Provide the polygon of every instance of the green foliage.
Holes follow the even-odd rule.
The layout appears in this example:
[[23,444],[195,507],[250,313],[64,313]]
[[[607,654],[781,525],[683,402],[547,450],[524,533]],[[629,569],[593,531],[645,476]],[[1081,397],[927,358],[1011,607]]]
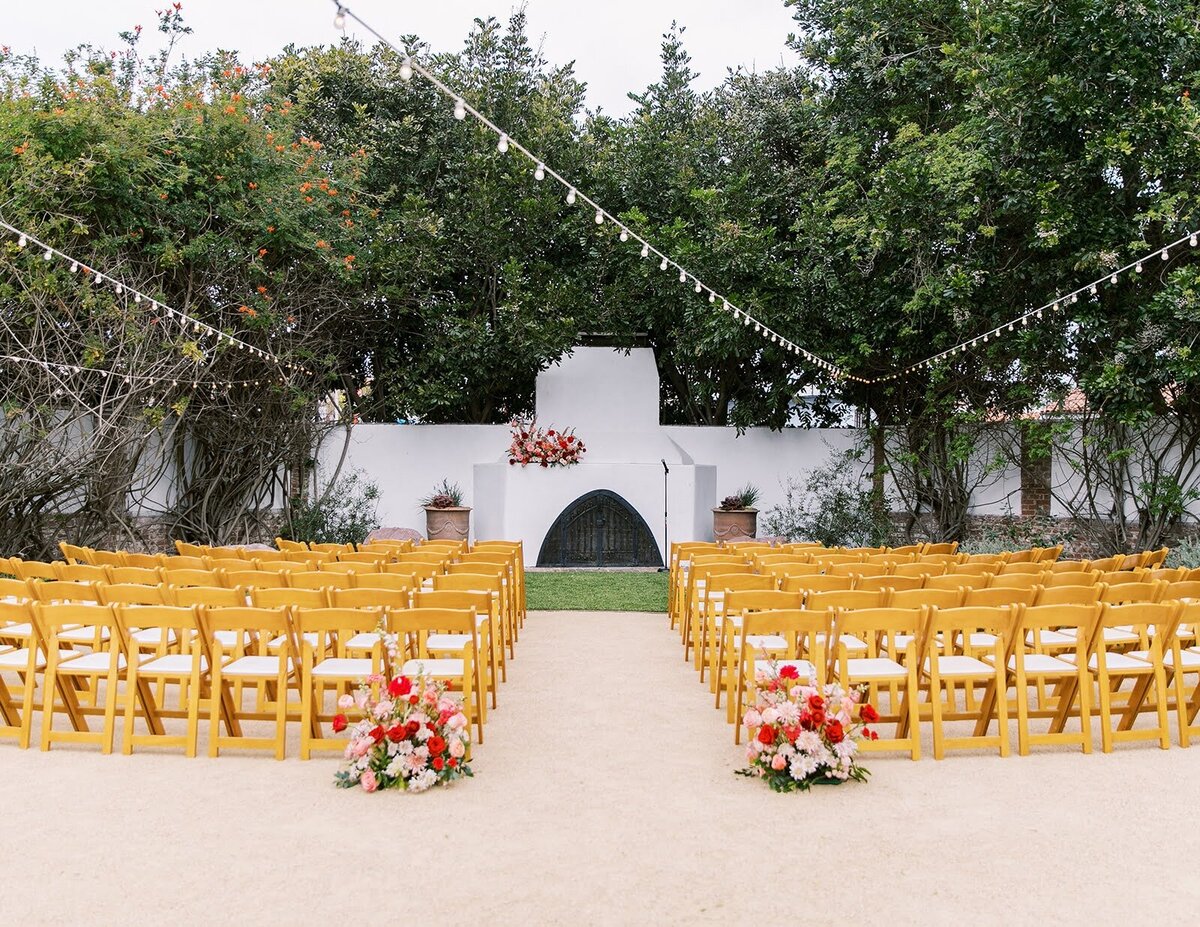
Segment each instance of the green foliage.
[[1029,518],[1018,518],[1008,516],[977,524],[974,530],[960,545],[960,550],[965,553],[991,554],[1037,547],[1052,548],[1061,544],[1068,552],[1077,539],[1077,534],[1073,527],[1061,520],[1049,517]]
[[1200,567],[1200,536],[1193,535],[1179,539],[1170,549],[1165,566],[1169,568],[1181,568],[1194,569]]
[[860,456],[853,451],[833,456],[827,465],[812,470],[802,479],[789,478],[785,484],[785,503],[768,510],[762,521],[761,534],[784,537],[791,541],[816,541],[828,546],[877,546],[888,543],[893,531],[886,498],[881,501],[864,475]]
[[293,500],[288,519],[281,534],[285,539],[323,543],[362,543],[371,532],[380,526],[377,505],[380,494],[378,486],[359,471],[355,471],[335,481],[317,500]]
[[608,611],[665,612],[667,600],[667,577],[665,573],[642,571],[604,571],[533,571],[526,574],[527,606],[530,610],[585,610]]

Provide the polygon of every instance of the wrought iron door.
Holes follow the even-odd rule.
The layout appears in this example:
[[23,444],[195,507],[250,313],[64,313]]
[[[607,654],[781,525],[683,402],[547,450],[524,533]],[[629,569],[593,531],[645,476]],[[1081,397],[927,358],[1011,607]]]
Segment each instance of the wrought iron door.
[[642,516],[620,496],[608,490],[597,490],[588,493],[573,502],[562,512],[549,531],[539,552],[538,566],[557,567],[662,567],[663,561],[652,534]]

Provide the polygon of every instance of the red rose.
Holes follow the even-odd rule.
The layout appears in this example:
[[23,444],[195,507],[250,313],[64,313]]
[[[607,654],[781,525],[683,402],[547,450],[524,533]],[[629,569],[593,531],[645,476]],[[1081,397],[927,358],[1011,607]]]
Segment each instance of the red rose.
[[757,740],[764,745],[770,745],[774,743],[776,736],[776,731],[774,727],[770,725],[763,725],[759,730],[757,734]]
[[409,700],[410,704],[415,705],[419,702],[419,697],[415,694],[409,696]]
[[434,770],[439,772],[443,770],[445,762],[441,756],[435,756],[432,761],[431,764]]
[[458,764],[458,760],[452,757],[448,760],[447,765],[452,769],[456,768]]
[[878,733],[873,730],[870,733],[870,739],[873,741],[878,740]]
[[811,713],[806,711],[802,711],[799,717],[799,724],[802,729],[810,731],[814,729],[814,725]]
[[384,738],[385,734],[384,728],[378,725],[370,731],[370,736],[376,744],[378,743]]
[[826,712],[822,709],[818,709],[811,712],[811,720],[814,727],[818,727],[826,722]]
[[348,724],[348,720],[344,714],[336,714],[332,720],[332,728],[335,733],[341,732],[347,728]]
[[786,737],[789,743],[794,743],[801,732],[801,728],[798,726],[788,726],[783,729],[785,737]]
[[388,730],[387,733],[388,738],[393,742],[398,742],[404,739],[407,735],[407,730],[405,725],[401,724],[397,724]]
[[388,694],[393,698],[397,698],[403,694],[406,694],[401,691],[400,677],[397,677],[388,682],[387,688]]
[[447,745],[445,740],[441,736],[435,735],[428,739],[426,743],[431,755],[437,755],[443,753],[446,749]]
[[791,664],[787,664],[780,668],[779,673],[779,677],[786,679],[799,679],[799,674],[797,668]]
[[824,700],[820,695],[814,694],[809,697],[808,702],[809,708],[815,710],[822,709],[826,706]]
[[824,733],[826,738],[833,744],[840,743],[844,738],[844,731],[841,722],[835,719],[831,721],[826,725]]
[[420,729],[421,723],[411,719],[406,726],[406,730],[409,735],[415,735]]
[[860,716],[863,721],[868,723],[877,721],[879,719],[879,715],[874,707],[868,703],[863,705],[860,710]]

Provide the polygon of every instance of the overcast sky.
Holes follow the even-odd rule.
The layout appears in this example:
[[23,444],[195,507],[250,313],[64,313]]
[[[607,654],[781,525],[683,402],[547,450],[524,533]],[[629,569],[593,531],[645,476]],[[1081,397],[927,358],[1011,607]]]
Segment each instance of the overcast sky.
[[[587,105],[619,116],[632,108],[625,94],[643,88],[658,75],[660,38],[674,18],[686,27],[685,44],[700,75],[698,90],[720,84],[728,68],[740,65],[760,71],[796,59],[784,46],[794,24],[782,0],[590,0],[528,0],[529,33],[535,44],[542,40],[548,59],[557,65],[575,60],[577,76],[588,84]],[[333,0],[184,0],[183,12],[195,32],[183,47],[189,56],[215,48],[238,49],[248,62],[266,57],[290,42],[306,45],[335,41]],[[63,51],[84,41],[116,48],[118,31],[143,25],[143,52],[152,50],[161,35],[154,30],[155,10],[168,0],[147,0],[0,0],[0,45],[57,62]],[[347,6],[386,37],[415,33],[441,51],[459,48],[475,17],[508,18],[515,0],[346,0]]]

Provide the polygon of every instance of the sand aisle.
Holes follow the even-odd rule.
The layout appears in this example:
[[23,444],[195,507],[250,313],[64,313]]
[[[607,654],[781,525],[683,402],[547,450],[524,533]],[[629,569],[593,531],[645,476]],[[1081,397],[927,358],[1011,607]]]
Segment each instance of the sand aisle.
[[943,762],[874,758],[872,783],[782,796],[732,774],[743,755],[658,614],[533,613],[475,761],[477,779],[425,795],[345,793],[332,786],[333,758],[307,763],[230,755],[215,760],[148,754],[126,757],[58,747],[50,755],[0,743],[0,775],[5,787],[0,922],[7,924],[290,924],[472,922],[482,924],[759,924],[1144,923],[1193,921],[1200,906],[1200,835],[1192,808],[1200,779],[1200,749],[1123,746],[1114,756],[1046,753],[1032,757],[954,756]]

